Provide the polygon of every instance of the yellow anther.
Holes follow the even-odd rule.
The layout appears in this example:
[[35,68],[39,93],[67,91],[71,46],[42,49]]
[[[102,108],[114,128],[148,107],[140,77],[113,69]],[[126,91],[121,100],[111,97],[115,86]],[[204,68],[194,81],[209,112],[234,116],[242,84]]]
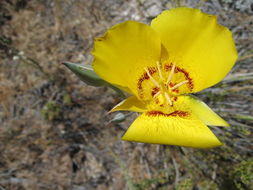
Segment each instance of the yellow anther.
[[174,63],[171,69],[170,73],[166,82],[167,85],[171,80],[173,76],[175,69],[175,65]]
[[159,73],[160,79],[163,80],[163,74],[162,76],[161,66],[159,62],[157,60],[156,65],[157,63],[157,68]]
[[156,87],[160,87],[158,82],[153,78],[149,72],[150,71],[146,68],[144,68],[144,69],[149,77],[150,79]]
[[172,90],[177,89],[179,87],[189,82],[190,81],[187,80],[183,81],[177,84],[171,88],[169,89]]
[[173,104],[170,97],[166,91],[164,94],[164,95],[165,98],[171,107]]

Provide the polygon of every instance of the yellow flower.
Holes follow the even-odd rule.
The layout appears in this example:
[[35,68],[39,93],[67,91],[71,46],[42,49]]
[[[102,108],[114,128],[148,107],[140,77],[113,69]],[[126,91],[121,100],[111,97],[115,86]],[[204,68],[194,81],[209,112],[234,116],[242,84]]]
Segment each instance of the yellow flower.
[[93,65],[94,70],[101,78],[133,95],[123,101],[114,107],[112,111],[124,110],[128,110],[142,113],[132,124],[122,138],[123,140],[148,143],[175,145],[191,147],[206,148],[220,146],[221,142],[216,137],[207,126],[229,126],[226,122],[210,109],[206,104],[195,98],[185,94],[198,92],[215,84],[222,80],[231,69],[237,58],[237,53],[231,33],[227,28],[218,24],[215,16],[206,14],[196,9],[181,7],[169,11],[165,11],[152,21],[150,26],[133,21],[128,21],[114,26],[102,37],[96,39],[93,51],[94,58]]

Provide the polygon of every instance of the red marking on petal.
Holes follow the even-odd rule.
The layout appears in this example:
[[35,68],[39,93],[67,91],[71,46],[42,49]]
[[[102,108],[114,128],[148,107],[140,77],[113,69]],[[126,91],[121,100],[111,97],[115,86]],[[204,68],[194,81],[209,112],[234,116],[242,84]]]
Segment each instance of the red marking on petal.
[[177,70],[185,75],[185,77],[189,82],[187,84],[191,92],[193,89],[193,82],[191,77],[190,77],[188,72],[181,68],[177,68]]
[[179,89],[173,89],[172,92],[174,92],[179,93]]
[[148,116],[154,117],[159,116],[166,116],[164,117],[174,116],[185,117],[189,115],[189,113],[185,111],[183,111],[177,110],[171,113],[167,114],[160,111],[153,110],[155,111],[150,111],[145,114]]
[[[190,91],[192,91],[194,86],[193,81],[189,74],[189,72],[188,72],[184,69],[176,66],[175,69],[175,73],[182,73],[184,75],[185,79],[189,81],[187,84],[188,87]],[[164,67],[165,71],[167,72],[171,70],[172,69],[172,65],[174,64],[171,63],[169,64],[165,64]],[[171,85],[170,87],[172,87]]]
[[177,101],[178,97],[173,97],[173,100],[176,101]]
[[151,93],[152,97],[159,92],[160,88],[156,87],[153,88]]
[[[139,93],[140,97],[143,98],[143,88],[142,84],[145,80],[149,80],[150,79],[147,73],[145,71],[144,74],[138,79],[137,86]],[[155,67],[149,67],[148,70],[151,76],[155,73],[157,72],[157,68]]]
[[[171,88],[176,85],[177,84],[175,84],[171,82],[168,84],[170,88]],[[177,88],[175,89],[173,89],[172,92],[179,93],[179,89]]]
[[[171,71],[173,64],[171,62],[170,64],[166,64],[164,65],[164,69],[166,72]],[[175,68],[175,73],[176,71],[176,66]]]

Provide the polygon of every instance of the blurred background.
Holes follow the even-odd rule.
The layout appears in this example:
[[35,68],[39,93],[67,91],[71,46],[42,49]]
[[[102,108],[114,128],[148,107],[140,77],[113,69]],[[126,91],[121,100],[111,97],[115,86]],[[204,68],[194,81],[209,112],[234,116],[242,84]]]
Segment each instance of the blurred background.
[[[0,190],[127,190],[193,190],[248,190],[253,189],[253,149],[252,140],[253,118],[253,0],[88,0],[0,0]],[[120,141],[120,138],[137,115],[133,113],[122,122],[111,122],[117,113],[108,114],[109,109],[122,100],[112,89],[104,87],[97,88],[89,86],[80,81],[75,75],[60,63],[67,61],[84,64],[91,64],[92,60],[91,51],[94,38],[103,34],[109,27],[126,20],[133,20],[148,23],[163,10],[174,8],[180,6],[186,6],[198,8],[208,13],[217,15],[220,23],[230,28],[233,33],[240,57],[230,74],[219,84],[196,95],[204,101],[231,124],[231,128],[224,128],[212,127],[212,129],[224,143],[222,147],[204,150],[170,146],[155,145]]]

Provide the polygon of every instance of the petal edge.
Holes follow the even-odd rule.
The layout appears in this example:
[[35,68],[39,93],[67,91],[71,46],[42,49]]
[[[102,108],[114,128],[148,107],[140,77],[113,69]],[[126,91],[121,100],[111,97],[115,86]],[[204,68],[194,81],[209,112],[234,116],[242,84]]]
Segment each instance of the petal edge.
[[217,19],[216,16],[204,13],[197,9],[182,7],[163,12],[151,22],[151,26],[160,36],[163,44],[167,50],[169,55],[169,62],[173,62],[178,66],[184,68],[190,75],[194,83],[194,89],[190,92],[197,92],[214,85],[223,79],[232,68],[238,56],[232,35],[229,29],[217,23]]
[[160,115],[161,116],[155,116],[151,117],[144,113],[135,120],[127,131],[122,138],[122,140],[138,142],[157,144],[162,144],[182,146],[188,147],[199,148],[210,148],[223,145],[222,144],[206,125],[204,125],[201,121],[197,119],[192,116],[188,119],[179,117],[172,116],[168,117]]
[[146,111],[146,106],[134,96],[132,96],[122,101],[114,107],[111,109],[110,114],[111,112],[120,111],[127,111],[142,112]]

